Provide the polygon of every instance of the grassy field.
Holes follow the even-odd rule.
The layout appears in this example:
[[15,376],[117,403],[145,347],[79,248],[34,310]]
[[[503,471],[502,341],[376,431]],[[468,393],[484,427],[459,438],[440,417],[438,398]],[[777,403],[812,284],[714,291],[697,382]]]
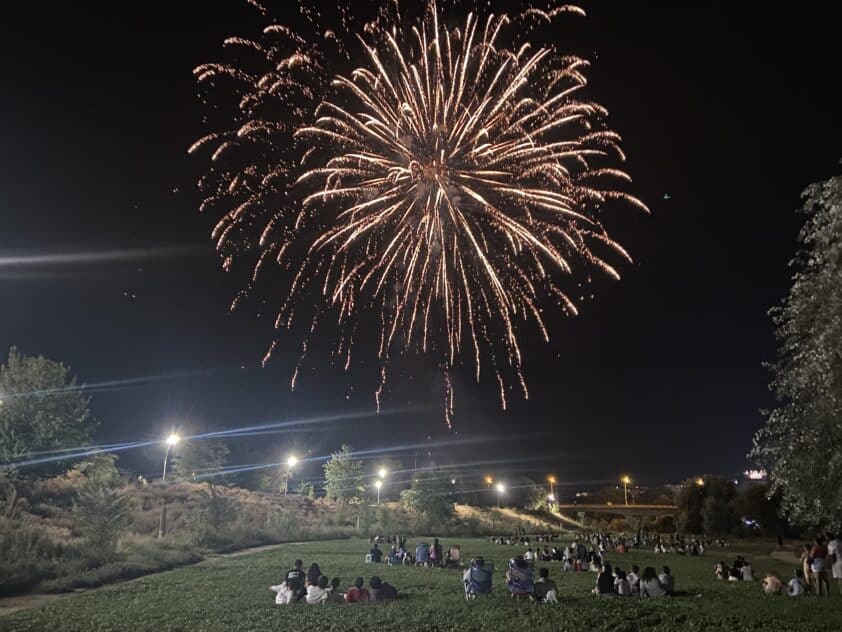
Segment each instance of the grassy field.
[[[415,631],[539,631],[562,630],[601,631],[674,630],[737,631],[842,630],[842,598],[834,585],[831,599],[774,597],[763,596],[759,583],[724,583],[715,581],[712,567],[719,558],[730,560],[739,552],[753,562],[757,576],[774,569],[787,578],[795,565],[768,557],[772,544],[755,544],[710,550],[705,557],[695,558],[639,552],[613,556],[608,560],[623,567],[670,564],[677,581],[677,589],[689,595],[659,600],[632,598],[597,598],[589,593],[595,577],[590,573],[563,574],[558,563],[547,563],[560,588],[559,605],[516,603],[507,596],[503,571],[496,574],[494,596],[465,603],[461,583],[461,571],[365,565],[362,560],[369,546],[361,539],[284,545],[269,552],[218,559],[86,593],[69,596],[45,607],[0,618],[0,630],[60,630],[64,631],[173,630],[212,632],[252,630],[354,631],[358,630]],[[398,588],[402,597],[394,603],[329,606],[275,606],[267,586],[278,581],[295,558],[318,562],[325,574],[341,576],[343,590],[358,575],[378,574]],[[483,555],[499,568],[521,547],[497,546],[485,541],[457,539],[467,557]]]

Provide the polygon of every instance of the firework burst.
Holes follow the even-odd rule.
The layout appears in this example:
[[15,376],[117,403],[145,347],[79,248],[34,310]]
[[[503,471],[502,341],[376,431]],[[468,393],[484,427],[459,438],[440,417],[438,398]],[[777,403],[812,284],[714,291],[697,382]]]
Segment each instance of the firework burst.
[[[564,288],[577,269],[599,268],[612,277],[620,277],[606,257],[630,259],[599,221],[607,203],[618,199],[646,210],[643,204],[617,186],[630,178],[613,164],[623,160],[619,136],[605,125],[606,109],[582,96],[588,61],[524,39],[536,25],[580,9],[565,5],[543,10],[528,7],[513,15],[464,14],[459,26],[450,26],[459,7],[446,11],[430,0],[421,15],[411,19],[393,1],[355,34],[349,9],[341,9],[337,29],[327,29],[316,11],[302,4],[302,13],[314,34],[271,22],[257,40],[231,37],[224,44],[239,50],[235,64],[204,64],[194,70],[202,93],[214,105],[220,92],[232,98],[233,127],[201,137],[189,151],[208,150],[212,167],[198,185],[206,195],[202,207],[222,214],[213,233],[226,270],[240,257],[252,262],[252,287],[268,263],[291,271],[278,306],[276,328],[285,330],[303,318],[311,336],[324,321],[337,328],[336,354],[349,368],[357,330],[375,320],[379,325],[380,382],[374,393],[378,406],[389,374],[390,357],[407,352],[433,354],[444,373],[446,419],[449,426],[453,408],[452,369],[469,356],[477,381],[484,365],[495,373],[504,409],[508,383],[516,383],[528,398],[519,335],[528,324],[549,341],[544,309],[576,314],[577,307]],[[307,335],[291,385],[294,387],[307,350]]]

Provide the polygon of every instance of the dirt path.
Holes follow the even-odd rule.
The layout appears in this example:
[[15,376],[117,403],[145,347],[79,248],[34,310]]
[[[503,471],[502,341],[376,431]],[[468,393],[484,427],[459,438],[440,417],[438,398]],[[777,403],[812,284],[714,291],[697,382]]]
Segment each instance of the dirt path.
[[[36,608],[47,605],[55,601],[84,592],[99,590],[122,582],[111,582],[95,588],[85,589],[79,589],[71,592],[50,594],[40,593],[0,598],[0,617],[20,611]],[[210,562],[216,559],[237,557],[269,551],[287,545],[302,544],[300,543],[284,543],[265,545],[243,549],[228,553],[220,554],[208,554],[199,564]],[[150,573],[127,581],[137,581],[160,573]]]

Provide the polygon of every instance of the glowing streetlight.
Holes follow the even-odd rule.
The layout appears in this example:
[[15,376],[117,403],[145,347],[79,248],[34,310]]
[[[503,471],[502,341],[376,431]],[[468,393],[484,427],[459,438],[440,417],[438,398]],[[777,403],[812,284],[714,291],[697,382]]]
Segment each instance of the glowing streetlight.
[[485,483],[490,487],[493,483],[494,481],[492,476],[488,475],[487,474],[484,478]]
[[694,481],[696,485],[700,487],[704,486],[705,482],[703,478],[701,477],[699,477]]
[[284,479],[284,496],[288,494],[289,481],[292,475],[293,468],[299,463],[299,459],[294,455],[290,455],[287,459],[286,463],[287,465],[287,470],[286,475]]
[[454,478],[451,479],[451,484],[454,485],[456,484],[456,479]]
[[384,467],[380,467],[382,468],[379,468],[377,473],[379,478],[381,479],[385,479],[388,473],[388,470]]
[[548,475],[547,480],[549,482],[550,486],[550,496],[554,496],[554,486],[557,482],[556,477],[553,475]]
[[377,492],[377,505],[381,504],[380,503],[380,492],[383,484],[382,480],[379,479],[375,481],[374,486],[376,488]]
[[628,505],[628,487],[632,482],[631,478],[627,475],[626,475],[621,478],[621,482],[623,483],[624,487],[624,493],[625,505]]
[[501,496],[505,493],[506,489],[505,485],[501,482],[498,482],[495,487],[497,492],[498,506],[499,509],[501,506]]
[[[166,446],[162,475],[162,483],[166,483],[166,478],[168,459],[171,449],[179,443],[181,437],[176,433],[174,432],[167,436],[164,442]],[[162,502],[159,520],[158,539],[162,539],[166,530],[166,510],[167,498],[165,492]]]

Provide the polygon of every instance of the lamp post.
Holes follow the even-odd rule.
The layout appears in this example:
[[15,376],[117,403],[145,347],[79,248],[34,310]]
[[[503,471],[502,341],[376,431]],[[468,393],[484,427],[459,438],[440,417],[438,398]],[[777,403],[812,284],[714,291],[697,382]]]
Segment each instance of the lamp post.
[[290,455],[287,460],[287,472],[285,477],[284,492],[284,496],[287,496],[290,478],[291,478],[293,469],[299,461],[295,455]]
[[624,493],[625,505],[628,506],[628,485],[632,482],[629,476],[627,475],[622,477],[621,481],[624,485]]
[[[163,465],[162,478],[162,483],[166,484],[166,477],[169,453],[174,446],[178,444],[180,438],[178,434],[173,432],[165,439],[166,449]],[[162,539],[166,530],[166,511],[167,499],[166,492],[164,492],[161,508],[159,520],[158,539]]]
[[702,477],[698,477],[694,482],[699,487],[703,487],[705,483],[704,479]]
[[554,496],[554,485],[555,485],[557,481],[555,476],[554,475],[550,475],[546,478],[550,485],[550,496]]
[[379,479],[375,481],[374,486],[376,488],[377,494],[377,501],[376,503],[379,507],[380,503],[380,492],[383,484],[382,480]]
[[499,509],[501,506],[501,496],[505,493],[506,489],[504,483],[498,482],[495,487],[497,494],[497,498],[498,502],[497,505]]

